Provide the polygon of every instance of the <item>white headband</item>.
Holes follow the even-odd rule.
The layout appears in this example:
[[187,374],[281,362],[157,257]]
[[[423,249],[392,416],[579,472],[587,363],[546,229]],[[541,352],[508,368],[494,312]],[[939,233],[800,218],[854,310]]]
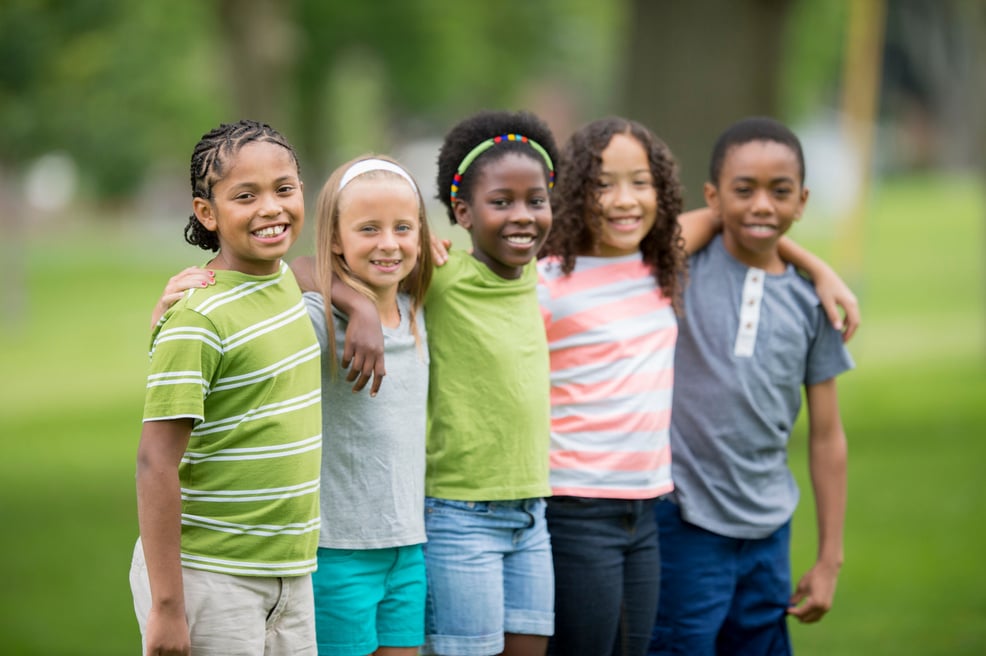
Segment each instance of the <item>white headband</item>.
[[342,177],[339,186],[340,191],[355,178],[367,172],[382,170],[392,172],[407,180],[417,195],[418,189],[412,177],[401,167],[389,161],[375,158],[371,158],[358,161],[349,168]]

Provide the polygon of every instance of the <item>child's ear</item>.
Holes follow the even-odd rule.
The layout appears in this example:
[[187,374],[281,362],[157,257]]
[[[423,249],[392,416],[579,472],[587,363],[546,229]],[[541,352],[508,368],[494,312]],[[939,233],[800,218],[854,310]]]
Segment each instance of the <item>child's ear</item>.
[[703,188],[704,196],[708,207],[713,210],[718,217],[720,213],[718,190],[716,186],[710,182],[706,182]]
[[809,197],[809,191],[806,187],[801,190],[799,205],[795,213],[795,220],[800,220]]
[[459,200],[455,200],[453,206],[453,211],[457,224],[467,230],[471,230],[472,223],[471,210],[466,202]]
[[205,199],[197,197],[193,199],[193,211],[195,216],[205,229],[212,232],[216,232],[217,228],[217,224],[212,203]]
[[335,233],[332,238],[330,250],[335,254],[342,255],[343,249],[339,240]]

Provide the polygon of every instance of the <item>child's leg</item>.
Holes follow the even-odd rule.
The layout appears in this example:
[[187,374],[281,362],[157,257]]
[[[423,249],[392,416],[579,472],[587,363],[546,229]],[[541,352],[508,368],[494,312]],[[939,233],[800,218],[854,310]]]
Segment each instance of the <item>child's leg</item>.
[[556,623],[549,653],[568,656],[610,654],[617,645],[617,654],[644,654],[646,649],[657,610],[659,575],[659,561],[656,525],[651,501],[555,497],[548,500],[547,515],[555,568],[556,590]]
[[315,598],[316,631],[319,653],[334,654],[341,656],[364,656],[375,651],[379,645],[377,631],[377,608],[386,595],[387,579],[396,559],[395,549],[353,550],[318,548],[318,569],[312,576]]
[[[286,650],[266,653],[316,654],[310,577],[277,578],[236,576],[186,568],[182,572],[186,610],[193,653],[199,656],[251,656],[265,652],[265,645],[272,634],[280,633],[287,642]],[[146,624],[146,612],[150,607],[150,593],[142,550],[138,541],[131,570],[131,583],[142,634]]]
[[742,541],[715,534],[683,521],[678,506],[670,501],[659,501],[655,505],[660,544],[661,572],[659,607],[649,654],[656,655],[681,654],[691,656],[713,656],[716,652],[716,638],[731,606],[737,572],[737,557]]
[[[525,654],[532,643],[540,655],[553,628],[553,582],[549,539],[544,518],[544,503],[542,499],[487,502],[468,502],[427,498],[426,503],[426,528],[428,535],[425,552],[428,587],[426,607],[426,641],[424,653],[464,656],[486,656],[521,648]],[[505,651],[505,634],[512,634]]]
[[554,611],[555,601],[551,543],[545,517],[545,501],[541,499],[530,499],[513,502],[497,503],[502,520],[511,528],[512,549],[504,555],[503,568],[505,649],[504,656],[543,656],[547,647],[548,638],[554,630],[555,616]]
[[766,539],[758,540],[745,540],[739,558],[740,575],[733,604],[718,637],[717,648],[719,654],[746,654],[761,656],[787,656],[792,653],[787,625],[786,612],[791,591],[789,556],[790,523],[788,523]]
[[264,654],[271,656],[293,654],[316,654],[314,604],[312,581],[310,574],[293,577],[280,578],[280,597],[274,609],[268,614],[266,626],[266,641]]
[[379,656],[388,655],[397,656],[404,653],[417,654],[418,647],[424,643],[424,625],[426,586],[426,574],[422,544],[393,548],[395,556],[393,564],[386,576],[385,595],[377,609],[377,636],[380,647],[375,653]]
[[490,503],[425,498],[425,521],[428,540],[424,547],[427,581],[425,633],[426,637],[423,653],[462,656],[486,656],[500,653],[503,649],[504,615],[503,576],[503,554],[511,545],[512,532],[499,526],[489,509]]

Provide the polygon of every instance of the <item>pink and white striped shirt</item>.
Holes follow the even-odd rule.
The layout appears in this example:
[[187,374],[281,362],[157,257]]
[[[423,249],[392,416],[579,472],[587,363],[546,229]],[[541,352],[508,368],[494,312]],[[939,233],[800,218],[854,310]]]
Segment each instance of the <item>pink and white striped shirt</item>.
[[670,302],[657,285],[652,272],[638,254],[613,258],[579,257],[571,275],[562,275],[558,258],[547,258],[539,262],[539,298],[549,346],[551,373],[551,415],[550,480],[553,494],[595,498],[640,499],[657,497],[673,490],[669,439],[677,320]]

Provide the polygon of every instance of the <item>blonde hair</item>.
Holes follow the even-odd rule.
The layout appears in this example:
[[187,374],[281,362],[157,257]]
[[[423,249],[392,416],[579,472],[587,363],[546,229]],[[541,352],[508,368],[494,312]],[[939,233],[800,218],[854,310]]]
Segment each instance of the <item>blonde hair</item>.
[[[333,251],[333,244],[337,243],[340,207],[343,198],[351,182],[357,179],[394,179],[411,183],[418,201],[419,239],[419,252],[416,266],[409,275],[400,282],[399,289],[411,297],[410,318],[410,329],[420,350],[422,345],[416,322],[417,313],[422,306],[431,278],[434,265],[431,250],[431,238],[427,220],[424,200],[419,187],[404,167],[390,157],[372,154],[366,154],[355,158],[336,168],[323,186],[318,197],[315,210],[316,279],[324,301],[332,366],[331,371],[335,372],[337,359],[334,324],[332,315],[331,288],[332,277],[336,277],[371,300],[377,301],[376,294],[365,283],[355,276],[342,255]],[[342,184],[344,177],[356,165],[371,159],[378,160],[400,167],[405,174],[385,168],[367,168]]]

